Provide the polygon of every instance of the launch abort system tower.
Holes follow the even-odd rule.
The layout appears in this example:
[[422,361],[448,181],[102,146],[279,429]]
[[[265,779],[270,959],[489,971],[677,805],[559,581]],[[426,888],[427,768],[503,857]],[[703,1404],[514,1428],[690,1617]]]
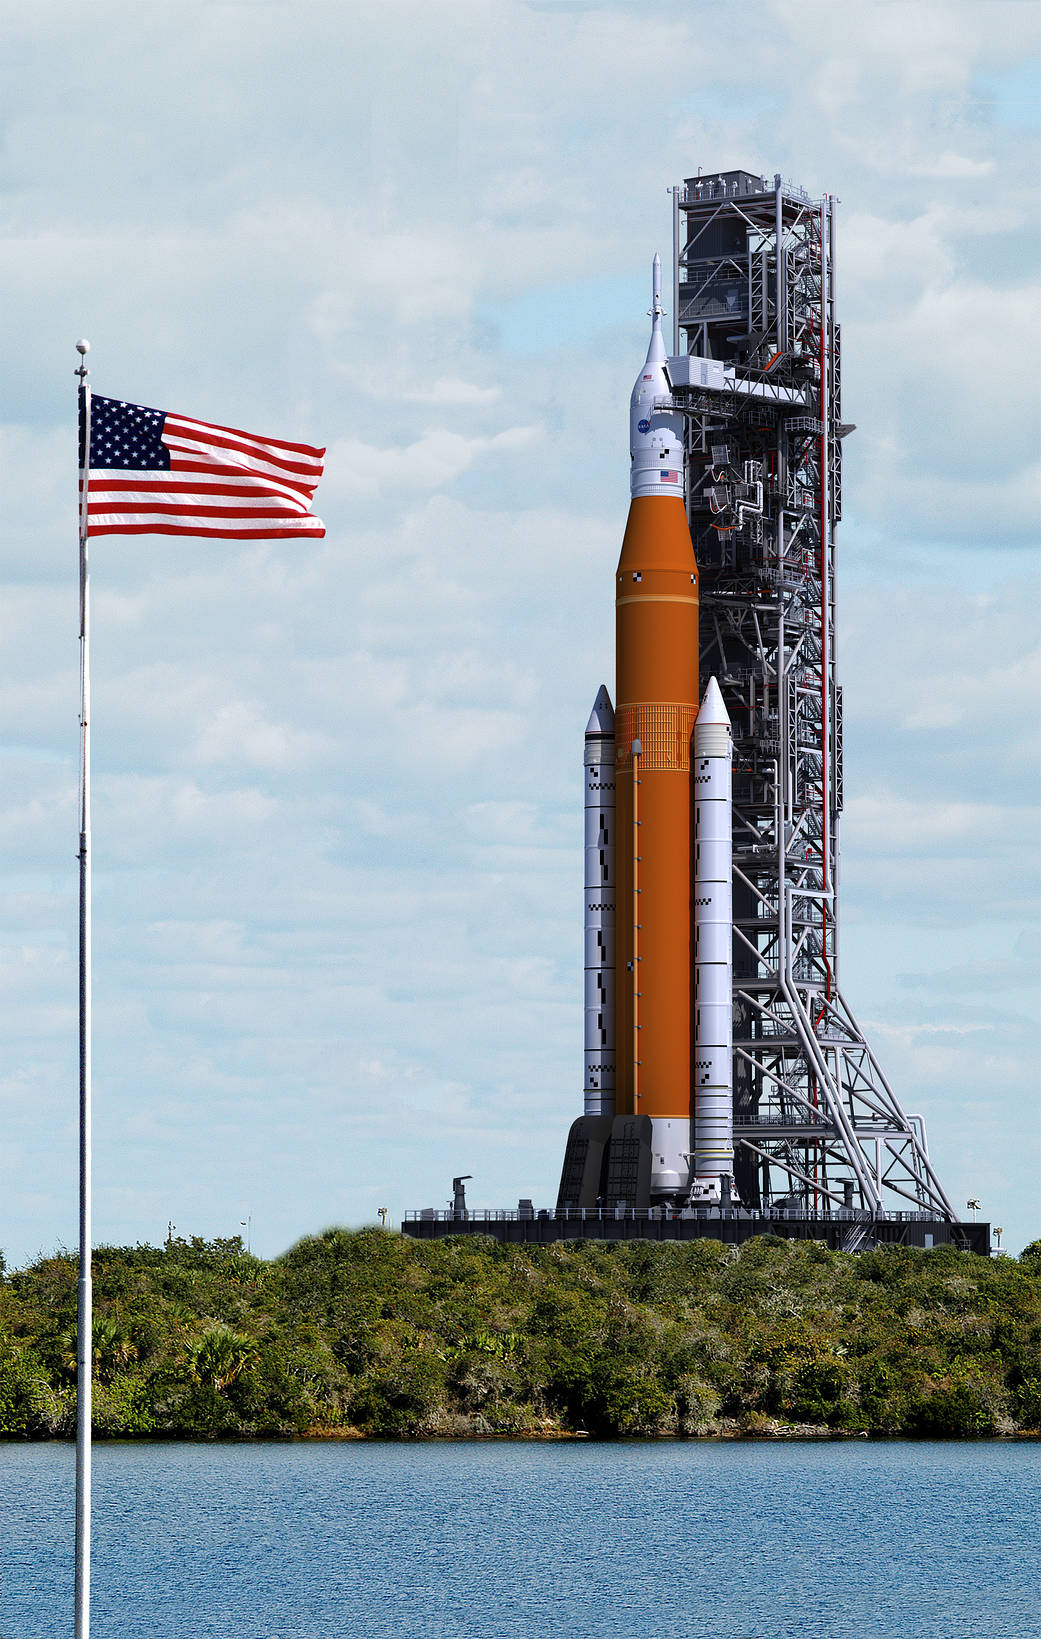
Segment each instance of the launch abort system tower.
[[673,309],[670,353],[663,338],[659,263],[655,257],[651,345],[630,402],[631,506],[616,577],[617,711],[601,687],[586,733],[586,1109],[570,1129],[555,1212],[409,1214],[409,1233],[493,1232],[509,1239],[546,1240],[586,1235],[743,1238],[766,1230],[822,1238],[849,1249],[884,1239],[989,1249],[989,1226],[960,1224],[930,1162],[923,1118],[903,1111],[840,988],[839,831],[843,801],[842,698],[835,653],[835,527],[841,516],[842,443],[841,334],[836,315],[836,205],[776,176],[730,171],[698,176],[673,189]]

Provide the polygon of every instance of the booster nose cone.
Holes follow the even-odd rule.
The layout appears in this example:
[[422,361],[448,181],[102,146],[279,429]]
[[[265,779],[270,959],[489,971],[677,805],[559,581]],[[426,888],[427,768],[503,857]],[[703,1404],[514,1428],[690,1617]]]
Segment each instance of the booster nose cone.
[[718,725],[728,728],[732,725],[716,679],[713,675],[707,684],[696,722],[697,726]]
[[732,753],[731,723],[715,676],[709,679],[694,726],[694,746],[696,756],[700,758],[725,758],[729,766]]
[[586,729],[586,736],[613,736],[615,717],[609,693],[605,685],[600,685]]

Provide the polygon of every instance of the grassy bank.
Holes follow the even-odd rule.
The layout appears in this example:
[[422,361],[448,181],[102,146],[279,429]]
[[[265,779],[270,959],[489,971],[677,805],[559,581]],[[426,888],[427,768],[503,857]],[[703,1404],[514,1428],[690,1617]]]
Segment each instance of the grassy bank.
[[[1041,1242],[1018,1258],[987,1260],[953,1251],[888,1249],[853,1256],[767,1236],[730,1250],[715,1242],[603,1244],[524,1249],[476,1237],[420,1244],[387,1232],[331,1230],[268,1262],[249,1256],[239,1240],[99,1249],[95,1256],[95,1427],[101,1436],[365,1435],[387,1437],[568,1435],[654,1436],[828,1432],[973,1437],[1034,1432],[1041,1426]],[[75,1259],[62,1254],[0,1279],[0,1435],[18,1438],[69,1437],[75,1421]]]

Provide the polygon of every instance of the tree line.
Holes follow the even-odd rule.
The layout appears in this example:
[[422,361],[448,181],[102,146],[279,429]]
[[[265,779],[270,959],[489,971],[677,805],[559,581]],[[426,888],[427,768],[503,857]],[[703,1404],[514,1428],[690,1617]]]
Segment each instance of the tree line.
[[[943,1247],[926,1251],[889,1247],[852,1255],[764,1235],[732,1249],[710,1239],[686,1243],[573,1243],[544,1248],[511,1246],[473,1235],[423,1243],[383,1231],[332,1229],[269,1261],[249,1255],[240,1239],[172,1238],[165,1246],[103,1247],[94,1252],[94,1418],[98,1437],[299,1437],[672,1437],[806,1434],[977,1437],[1036,1433],[1041,1427],[1041,1241],[1014,1258],[984,1259]],[[0,1438],[72,1438],[75,1424],[76,1258],[64,1252],[0,1277]]]

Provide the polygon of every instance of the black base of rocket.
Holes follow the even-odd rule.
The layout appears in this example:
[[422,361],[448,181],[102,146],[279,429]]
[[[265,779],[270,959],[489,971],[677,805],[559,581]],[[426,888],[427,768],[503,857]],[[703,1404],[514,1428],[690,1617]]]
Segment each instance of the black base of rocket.
[[615,1116],[583,1116],[574,1121],[569,1131],[558,1194],[557,1210],[612,1208],[620,1205],[637,1209],[650,1207],[652,1122],[648,1116]]
[[425,1241],[459,1235],[487,1235],[503,1243],[548,1245],[563,1241],[691,1241],[706,1238],[737,1246],[761,1235],[823,1243],[832,1250],[861,1252],[888,1245],[925,1249],[947,1245],[983,1256],[990,1255],[991,1233],[989,1223],[964,1223],[900,1214],[875,1217],[819,1217],[747,1212],[739,1208],[699,1208],[684,1213],[638,1212],[623,1209],[561,1212],[527,1210],[488,1212],[467,1211],[463,1217],[433,1210],[409,1216],[401,1225],[402,1233]]

